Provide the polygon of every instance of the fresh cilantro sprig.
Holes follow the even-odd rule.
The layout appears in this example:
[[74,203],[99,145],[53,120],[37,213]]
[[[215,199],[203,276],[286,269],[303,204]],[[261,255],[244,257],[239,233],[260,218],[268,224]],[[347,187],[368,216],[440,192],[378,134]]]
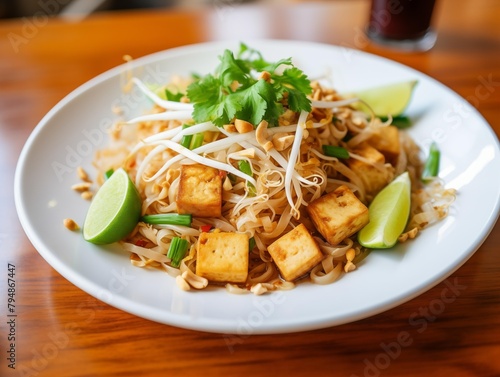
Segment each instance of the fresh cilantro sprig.
[[[231,50],[225,50],[214,73],[201,77],[187,87],[187,96],[194,105],[193,117],[196,122],[210,121],[219,126],[229,123],[235,119],[245,120],[256,126],[264,119],[272,126],[277,125],[278,118],[285,110],[285,106],[296,112],[311,110],[311,103],[307,96],[312,92],[309,80],[303,71],[293,65],[291,58],[283,59],[273,63],[265,60],[260,52],[242,44],[236,58]],[[264,71],[269,73],[269,80],[259,78],[259,74]]]

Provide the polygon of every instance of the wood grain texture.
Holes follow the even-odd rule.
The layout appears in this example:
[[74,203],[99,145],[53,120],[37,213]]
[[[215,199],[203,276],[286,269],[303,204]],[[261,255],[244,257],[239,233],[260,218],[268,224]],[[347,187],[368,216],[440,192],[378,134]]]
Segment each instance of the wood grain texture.
[[[40,18],[0,22],[0,190],[0,227],[1,345],[0,372],[2,376],[143,376],[171,375],[180,376],[301,375],[364,376],[500,376],[500,225],[496,225],[485,242],[466,264],[444,282],[414,299],[387,312],[353,323],[321,330],[292,334],[230,337],[175,328],[144,320],[109,306],[86,294],[63,278],[45,262],[28,241],[17,219],[13,199],[13,179],[17,158],[29,134],[46,112],[73,89],[100,73],[121,63],[124,53],[137,57],[172,47],[218,39],[281,38],[324,42],[371,52],[413,67],[435,78],[469,100],[500,135],[500,3],[496,0],[439,0],[435,22],[439,35],[437,45],[428,53],[406,54],[380,48],[369,43],[362,33],[368,14],[368,2],[363,0],[350,1],[298,2],[282,7],[250,6],[241,7],[227,2],[216,2],[206,10],[185,11],[128,12],[96,15],[79,22]],[[7,368],[6,272],[8,262],[16,265],[18,323],[16,371]],[[455,293],[445,305],[442,296],[450,292],[450,285],[455,285]],[[216,4],[229,4],[224,9]]]

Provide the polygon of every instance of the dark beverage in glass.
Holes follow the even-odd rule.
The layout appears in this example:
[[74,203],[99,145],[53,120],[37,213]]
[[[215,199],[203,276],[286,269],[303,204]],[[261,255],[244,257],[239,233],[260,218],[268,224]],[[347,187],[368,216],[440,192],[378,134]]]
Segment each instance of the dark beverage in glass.
[[368,36],[376,42],[408,50],[428,50],[433,46],[436,40],[436,34],[431,27],[431,22],[435,0],[372,0],[369,23],[367,30]]

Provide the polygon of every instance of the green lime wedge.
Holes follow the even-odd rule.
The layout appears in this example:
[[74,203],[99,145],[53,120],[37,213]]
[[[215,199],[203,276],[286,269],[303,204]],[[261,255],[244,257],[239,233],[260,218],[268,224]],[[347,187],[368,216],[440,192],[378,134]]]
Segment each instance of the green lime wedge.
[[365,102],[355,102],[352,106],[358,110],[368,113],[371,113],[365,103],[371,108],[377,117],[397,116],[403,113],[409,104],[417,81],[412,81],[400,82],[378,87],[369,88],[349,95],[349,97],[356,97]]
[[370,248],[389,248],[395,245],[398,238],[404,230],[407,223],[410,211],[411,193],[411,183],[408,171],[399,176],[377,194],[369,206],[369,223],[358,232],[358,240],[361,245]]
[[141,213],[141,199],[135,186],[124,169],[120,168],[114,172],[111,176],[101,187],[96,194],[90,205],[83,227],[83,236],[86,241],[96,244],[109,244],[121,240],[130,233],[138,223]]

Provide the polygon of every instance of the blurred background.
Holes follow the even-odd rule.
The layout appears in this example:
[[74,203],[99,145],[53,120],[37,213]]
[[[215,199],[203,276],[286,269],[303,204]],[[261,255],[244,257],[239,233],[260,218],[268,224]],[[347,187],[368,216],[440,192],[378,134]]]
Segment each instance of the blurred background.
[[[263,0],[0,0],[0,18],[10,18],[30,16],[34,15],[38,12],[42,12],[47,15],[78,16],[84,16],[91,13],[101,11],[120,10],[144,8],[167,8],[171,7],[186,8],[215,5],[235,5],[252,2],[265,1]],[[288,0],[267,0],[266,3],[275,2],[285,2]]]

